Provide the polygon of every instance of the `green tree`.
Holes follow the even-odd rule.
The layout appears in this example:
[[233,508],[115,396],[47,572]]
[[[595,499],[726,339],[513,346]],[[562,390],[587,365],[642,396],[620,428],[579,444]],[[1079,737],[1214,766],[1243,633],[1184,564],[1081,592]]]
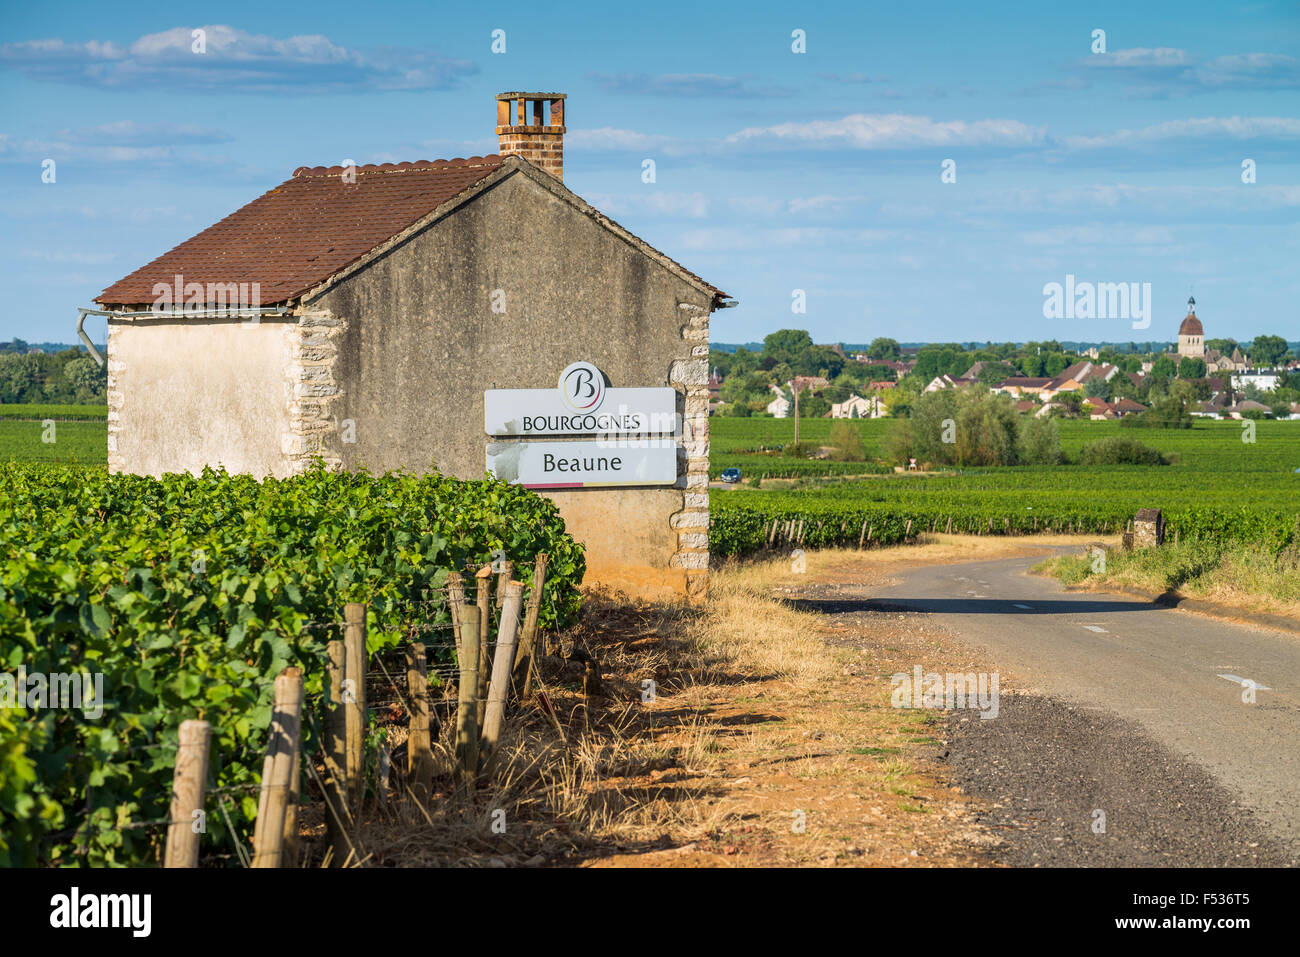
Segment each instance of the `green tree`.
[[1286,340],[1280,336],[1274,335],[1262,335],[1255,338],[1249,350],[1250,362],[1258,368],[1272,368],[1278,366],[1282,361],[1288,350]]
[[799,397],[799,417],[803,419],[818,418],[825,416],[830,410],[830,404],[820,395],[814,393],[807,389],[803,389]]
[[797,356],[794,365],[802,375],[820,375],[830,380],[838,376],[844,368],[846,361],[843,356],[830,347],[814,345],[806,349]]
[[80,356],[69,361],[63,366],[63,376],[73,390],[78,401],[90,402],[102,397],[106,389],[106,371],[88,356]]
[[[719,393],[720,400],[730,406],[750,406],[756,403],[764,405],[774,397],[770,391],[767,377],[760,372],[734,374],[725,379],[720,388]],[[740,414],[732,410],[729,414]]]
[[1206,373],[1206,366],[1204,360],[1198,357],[1185,356],[1180,361],[1177,368],[1177,378],[1182,379],[1196,379],[1203,378]]
[[1185,400],[1178,395],[1168,394],[1153,401],[1147,411],[1136,415],[1125,416],[1120,421],[1121,427],[1136,428],[1150,427],[1159,428],[1192,428],[1192,417],[1186,406]]
[[1019,461],[1019,420],[1009,398],[984,391],[967,391],[944,390],[920,395],[912,404],[910,418],[894,421],[884,440],[885,453],[896,463],[905,465],[913,456],[919,462],[936,465],[1013,465]]
[[1056,415],[1066,418],[1079,418],[1083,413],[1083,397],[1078,390],[1057,394],[1051,401],[1057,405]]
[[1043,376],[1044,364],[1042,357],[1036,354],[1029,354],[1020,357],[1018,361],[1021,372],[1025,377],[1037,378]]
[[7,403],[15,403],[39,401],[40,397],[39,392],[41,372],[37,356],[14,353],[0,354],[0,401]]
[[1090,379],[1085,382],[1084,391],[1086,397],[1091,398],[1099,398],[1109,401],[1112,395],[1113,388],[1110,381],[1100,377]]
[[783,329],[765,336],[763,354],[779,363],[793,364],[798,357],[813,346],[810,334],[805,330]]
[[980,382],[990,386],[998,384],[1008,377],[1015,375],[1015,370],[1010,364],[996,360],[986,362],[985,366],[981,369],[977,377]]
[[901,348],[898,342],[892,338],[878,337],[868,345],[867,353],[869,358],[890,361],[898,361],[901,355]]
[[1150,375],[1155,377],[1167,379],[1173,378],[1176,372],[1176,368],[1173,361],[1166,355],[1162,354],[1154,360],[1150,371]]

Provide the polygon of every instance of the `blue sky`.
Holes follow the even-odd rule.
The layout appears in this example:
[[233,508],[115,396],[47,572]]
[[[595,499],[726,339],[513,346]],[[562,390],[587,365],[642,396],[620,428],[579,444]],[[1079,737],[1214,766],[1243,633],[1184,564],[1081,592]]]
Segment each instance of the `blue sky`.
[[[568,93],[565,185],[742,303],[713,317],[714,341],[750,341],[782,327],[808,328],[818,341],[1041,339],[1137,341],[1174,336],[1192,290],[1208,336],[1300,335],[1300,3],[1102,3],[1083,11],[1056,4],[672,3],[496,4],[364,3],[65,3],[8,4],[0,15],[0,270],[5,299],[0,338],[72,342],[76,311],[104,287],[289,177],[297,166],[429,159],[495,152],[493,95],[504,90],[556,90]],[[1081,281],[1151,283],[1154,322],[1141,332],[1127,319],[1045,320],[1043,286],[1069,274]],[[191,52],[191,29],[207,32],[207,53]],[[794,289],[805,292],[806,313],[792,313]],[[40,180],[45,159],[55,160],[55,183]],[[1092,53],[1094,30],[1105,30],[1105,53]],[[505,30],[505,53],[490,51],[496,29]],[[794,30],[805,32],[806,53],[792,52]],[[1255,183],[1241,181],[1246,159],[1255,161]],[[954,162],[955,182],[940,182],[945,160]],[[642,182],[646,159],[655,161],[655,182]]]

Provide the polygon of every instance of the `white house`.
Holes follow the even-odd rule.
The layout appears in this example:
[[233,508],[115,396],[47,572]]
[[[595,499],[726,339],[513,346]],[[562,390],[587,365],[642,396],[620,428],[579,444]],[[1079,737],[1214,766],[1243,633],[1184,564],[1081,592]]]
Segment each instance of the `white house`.
[[1240,390],[1244,389],[1246,385],[1251,384],[1256,386],[1262,391],[1268,392],[1276,388],[1279,378],[1278,374],[1252,373],[1251,374],[1235,375],[1231,377],[1233,389]]
[[789,416],[792,407],[792,403],[785,395],[779,387],[773,385],[768,388],[775,394],[775,398],[766,406],[766,411],[776,418],[785,418]]
[[832,404],[830,414],[832,418],[880,418],[886,415],[883,402],[877,394],[866,399],[853,393],[845,402]]

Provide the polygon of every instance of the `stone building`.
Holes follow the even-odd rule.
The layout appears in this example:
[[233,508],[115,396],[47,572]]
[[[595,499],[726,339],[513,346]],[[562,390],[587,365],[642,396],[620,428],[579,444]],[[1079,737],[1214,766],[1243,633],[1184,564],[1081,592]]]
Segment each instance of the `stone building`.
[[508,93],[496,98],[499,155],[382,165],[299,168],[290,179],[105,290],[96,301],[108,321],[109,466],[114,471],[157,475],[216,466],[261,477],[299,473],[317,456],[332,467],[441,472],[465,479],[484,477],[490,440],[485,423],[486,391],[554,389],[563,370],[585,362],[604,375],[600,390],[654,390],[674,407],[666,473],[637,485],[632,474],[596,489],[558,481],[545,486],[573,535],[587,547],[588,579],[639,594],[705,594],[708,564],[708,350],[710,313],[732,303],[725,294],[610,220],[562,183],[565,98],[560,94]]

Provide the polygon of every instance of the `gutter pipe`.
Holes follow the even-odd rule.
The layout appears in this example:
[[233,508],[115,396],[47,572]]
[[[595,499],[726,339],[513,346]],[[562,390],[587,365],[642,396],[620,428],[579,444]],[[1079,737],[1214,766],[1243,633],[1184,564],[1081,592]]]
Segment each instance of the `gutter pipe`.
[[136,318],[147,317],[163,319],[170,318],[258,318],[262,316],[284,316],[287,312],[289,307],[281,305],[273,309],[231,309],[175,310],[159,311],[151,310],[132,312],[117,310],[101,310],[84,307],[78,307],[77,335],[99,366],[104,366],[106,361],[84,330],[84,319],[89,315],[117,318]]

